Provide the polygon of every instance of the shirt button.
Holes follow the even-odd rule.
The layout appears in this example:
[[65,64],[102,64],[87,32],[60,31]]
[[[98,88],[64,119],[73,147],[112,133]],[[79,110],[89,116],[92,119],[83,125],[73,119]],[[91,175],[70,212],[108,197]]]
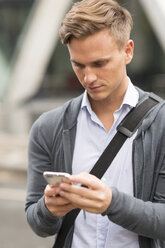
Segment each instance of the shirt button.
[[101,239],[103,239],[105,237],[101,234],[100,233],[98,237]]
[[104,183],[106,183],[106,178],[104,177],[100,180]]

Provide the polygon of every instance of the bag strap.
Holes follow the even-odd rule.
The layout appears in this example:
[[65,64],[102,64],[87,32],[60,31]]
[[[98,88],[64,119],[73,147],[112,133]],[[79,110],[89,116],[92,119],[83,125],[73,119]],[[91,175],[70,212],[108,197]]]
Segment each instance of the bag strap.
[[[120,149],[128,137],[131,137],[136,131],[141,124],[143,120],[152,110],[158,103],[162,101],[162,99],[156,95],[152,93],[150,93],[147,97],[143,98],[137,105],[137,106],[132,109],[131,110],[121,122],[118,126],[117,128],[117,132],[113,139],[110,142],[90,172],[90,174],[92,174],[101,179],[104,174],[110,165]],[[65,216],[60,230],[58,234],[55,242],[53,248],[62,248],[64,245],[66,237],[69,231],[74,224],[74,222],[81,209],[75,209],[66,214]]]

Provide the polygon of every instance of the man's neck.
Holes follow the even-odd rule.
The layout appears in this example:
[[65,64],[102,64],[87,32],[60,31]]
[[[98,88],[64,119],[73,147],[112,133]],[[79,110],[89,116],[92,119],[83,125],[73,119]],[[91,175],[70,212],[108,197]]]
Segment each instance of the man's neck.
[[107,99],[106,99],[102,101],[98,101],[92,100],[89,98],[89,99],[91,106],[92,109],[96,114],[97,115],[105,114],[104,115],[111,113],[113,114],[117,109],[119,109],[122,103],[127,89],[124,89],[126,90],[121,93],[123,94],[120,94],[117,96]]
[[120,92],[119,92],[111,97],[108,98],[103,100],[98,101],[94,100],[89,97],[88,96],[91,106],[92,109],[103,124],[106,130],[109,131],[113,124],[114,120],[114,112],[119,109],[122,103],[128,87],[128,83],[125,88]]

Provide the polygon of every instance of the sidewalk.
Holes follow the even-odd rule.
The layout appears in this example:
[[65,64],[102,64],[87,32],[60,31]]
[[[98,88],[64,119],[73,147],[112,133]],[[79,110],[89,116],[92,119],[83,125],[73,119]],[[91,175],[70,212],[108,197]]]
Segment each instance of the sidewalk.
[[11,135],[3,133],[0,133],[0,207],[1,205],[0,218],[1,222],[0,229],[0,237],[1,243],[0,247],[5,248],[22,248],[20,247],[29,248],[27,247],[36,248],[46,248],[51,247],[54,241],[54,237],[49,237],[44,239],[34,234],[28,225],[26,220],[25,209],[26,186],[27,174],[27,153],[28,135]]

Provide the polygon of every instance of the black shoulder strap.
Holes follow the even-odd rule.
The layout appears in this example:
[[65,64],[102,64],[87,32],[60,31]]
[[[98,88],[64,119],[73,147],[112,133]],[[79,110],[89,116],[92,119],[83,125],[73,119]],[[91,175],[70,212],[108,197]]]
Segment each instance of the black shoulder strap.
[[[117,128],[117,132],[116,134],[104,151],[90,172],[90,174],[92,174],[101,179],[104,174],[110,165],[120,149],[128,137],[131,137],[136,131],[141,124],[143,120],[146,116],[162,99],[152,93],[150,93],[148,97],[143,98],[141,102],[138,103],[136,107],[131,110],[121,122]],[[64,217],[64,219],[62,225],[57,237],[54,245],[53,248],[62,248],[64,245],[67,234],[72,226],[74,225],[74,222],[81,209],[75,209],[71,211]]]

